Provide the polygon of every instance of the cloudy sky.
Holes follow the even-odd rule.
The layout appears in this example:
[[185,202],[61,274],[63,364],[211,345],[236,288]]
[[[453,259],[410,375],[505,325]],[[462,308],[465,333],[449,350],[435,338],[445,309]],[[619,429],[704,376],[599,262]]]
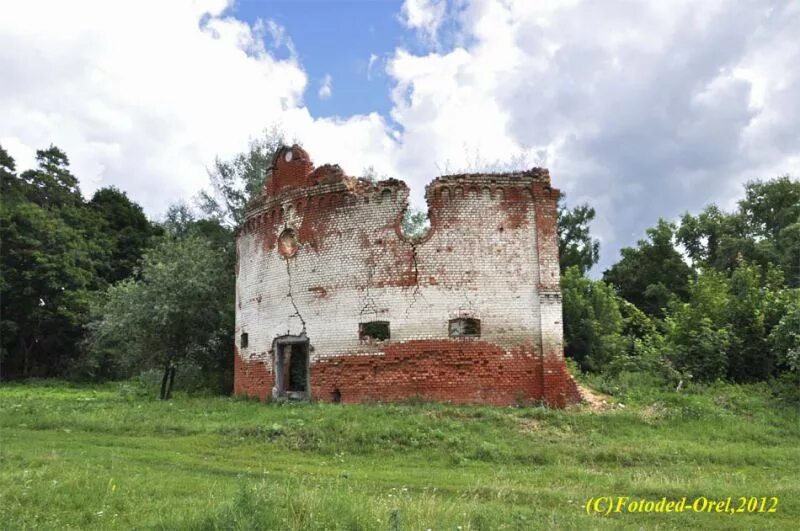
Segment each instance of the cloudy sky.
[[35,150],[54,143],[67,152],[86,196],[106,184],[120,187],[157,219],[175,199],[188,199],[208,183],[205,169],[216,155],[226,157],[246,148],[247,140],[273,124],[302,141],[317,164],[338,162],[352,176],[369,167],[409,182],[415,204],[423,205],[424,184],[442,172],[498,167],[547,165],[556,186],[567,192],[569,203],[589,201],[598,211],[594,231],[602,241],[601,268],[615,261],[619,247],[632,244],[660,217],[672,218],[712,202],[731,208],[747,180],[800,172],[800,2],[766,0],[706,1],[534,0],[279,1],[259,0],[82,1],[0,0],[0,142],[24,169],[32,165]]

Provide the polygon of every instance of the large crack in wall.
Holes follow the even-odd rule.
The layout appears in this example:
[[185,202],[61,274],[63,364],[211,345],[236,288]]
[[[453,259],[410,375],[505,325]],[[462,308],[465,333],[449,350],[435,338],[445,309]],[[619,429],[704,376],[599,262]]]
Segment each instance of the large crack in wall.
[[306,333],[306,323],[301,314],[298,307],[295,302],[293,297],[292,288],[292,279],[290,265],[290,259],[286,258],[285,260],[288,279],[288,291],[287,295],[296,313],[290,315],[289,318],[298,317],[302,325],[302,333]]
[[417,303],[418,297],[422,298],[424,300],[425,298],[421,291],[419,279],[419,267],[417,249],[419,242],[415,239],[410,239],[406,241],[411,246],[411,264],[413,275],[413,290],[411,293],[411,303],[406,307],[405,316],[408,317],[412,307]]
[[365,313],[369,313],[367,309],[371,308],[372,312],[377,316],[378,312],[377,306],[372,296],[370,291],[373,281],[375,266],[374,260],[370,260],[367,264],[368,267],[367,272],[367,280],[365,284],[365,294],[362,300],[361,309],[359,313],[359,319],[361,320]]

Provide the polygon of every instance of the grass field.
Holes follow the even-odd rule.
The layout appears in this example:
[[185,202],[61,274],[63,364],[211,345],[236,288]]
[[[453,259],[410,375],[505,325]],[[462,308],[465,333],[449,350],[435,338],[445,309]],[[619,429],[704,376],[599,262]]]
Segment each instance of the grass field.
[[[455,406],[428,403],[393,405],[269,404],[218,397],[178,396],[169,403],[143,396],[132,383],[81,387],[47,382],[0,386],[0,526],[9,529],[121,528],[162,529],[536,529],[540,528],[723,529],[796,529],[800,518],[800,415],[796,409],[773,402],[765,386],[733,386],[691,387],[679,393],[626,385],[619,390],[616,407],[597,412],[584,407],[560,412],[537,407],[503,408]],[[734,507],[742,496],[779,497],[777,512],[760,514],[624,513],[608,516],[586,515],[586,499],[605,495],[652,499],[689,497],[731,498]]]

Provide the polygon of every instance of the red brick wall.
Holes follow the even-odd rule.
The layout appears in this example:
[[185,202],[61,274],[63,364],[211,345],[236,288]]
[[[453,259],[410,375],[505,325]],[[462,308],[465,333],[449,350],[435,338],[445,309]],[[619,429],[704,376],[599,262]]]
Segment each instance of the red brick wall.
[[512,404],[518,401],[536,400],[542,396],[541,381],[541,360],[533,354],[532,345],[521,345],[508,351],[486,342],[465,339],[461,340],[420,340],[388,345],[383,356],[340,356],[322,359],[312,366],[312,396],[323,400],[330,399],[335,389],[339,389],[343,402],[358,402],[368,400],[400,400],[413,397],[465,403]]
[[560,293],[560,274],[558,250],[557,221],[557,204],[559,191],[543,183],[533,183],[533,201],[535,210],[537,251],[539,272],[538,290]]
[[[402,181],[390,180],[372,183],[347,177],[337,165],[314,168],[306,153],[296,146],[283,149],[276,158],[266,194],[252,202],[248,218],[237,237],[236,335],[248,333],[249,345],[236,354],[235,393],[269,397],[273,384],[271,346],[276,336],[307,334],[312,348],[310,368],[311,394],[315,400],[331,400],[336,388],[345,402],[406,399],[417,396],[428,399],[501,404],[541,400],[558,408],[581,398],[564,365],[556,224],[558,190],[551,187],[546,170],[494,175],[459,175],[436,178],[426,189],[432,228],[426,237],[412,241],[398,230],[409,191]],[[461,315],[481,319],[480,339],[449,339],[447,321]],[[368,344],[359,340],[358,323],[380,319],[391,322],[391,340]],[[288,227],[296,240],[297,254],[278,253],[277,240]],[[289,148],[293,152],[291,162],[282,158]]]
[[[308,177],[311,173],[313,169],[313,165],[307,153],[301,148],[295,145],[290,148],[285,148],[278,151],[273,162],[272,173],[271,177],[267,183],[267,196],[274,197],[286,189],[305,187],[308,183]],[[291,152],[292,156],[290,161],[285,161],[285,156],[287,152]]]
[[545,403],[552,407],[561,408],[568,405],[581,402],[582,398],[576,383],[568,373],[563,357],[544,356],[542,359],[543,379],[543,387],[544,391],[542,397]]
[[234,394],[250,396],[264,400],[271,396],[272,389],[274,382],[271,367],[268,361],[258,360],[244,361],[239,354],[238,349],[235,349],[234,384]]
[[[419,340],[387,345],[383,355],[346,355],[320,359],[311,364],[311,395],[314,400],[331,401],[337,389],[342,401],[348,403],[368,401],[392,401],[416,398],[462,403],[480,403],[496,405],[511,405],[542,400],[552,407],[561,407],[581,400],[577,387],[567,372],[562,360],[543,359],[535,353],[534,345],[520,345],[508,351],[485,341],[465,339],[461,340]],[[237,355],[235,392],[264,399],[271,394],[273,379],[267,361],[244,362]]]

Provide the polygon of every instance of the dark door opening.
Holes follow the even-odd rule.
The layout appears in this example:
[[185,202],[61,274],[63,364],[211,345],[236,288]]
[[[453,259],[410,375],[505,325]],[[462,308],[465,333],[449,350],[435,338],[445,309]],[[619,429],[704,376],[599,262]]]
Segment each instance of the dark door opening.
[[289,361],[288,365],[289,373],[287,389],[290,392],[298,392],[305,393],[307,389],[308,367],[307,350],[305,346],[297,345],[293,345],[288,349]]
[[302,336],[285,336],[275,340],[274,352],[275,356],[274,364],[275,384],[273,395],[277,398],[286,398],[292,400],[305,400],[310,398],[309,387],[309,343],[307,337]]

